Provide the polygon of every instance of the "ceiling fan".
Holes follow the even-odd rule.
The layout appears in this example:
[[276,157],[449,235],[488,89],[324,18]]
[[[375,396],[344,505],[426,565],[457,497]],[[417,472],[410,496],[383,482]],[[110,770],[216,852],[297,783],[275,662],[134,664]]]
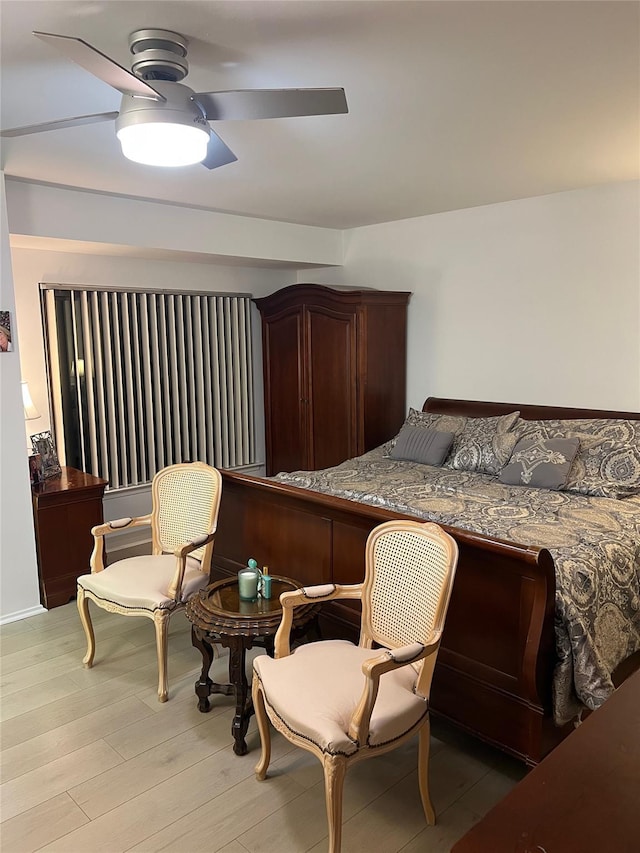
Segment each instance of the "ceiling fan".
[[160,166],[177,166],[201,163],[211,170],[238,159],[207,122],[218,120],[241,120],[336,114],[349,112],[343,88],[239,90],[197,93],[180,82],[188,74],[187,39],[178,33],[159,29],[140,29],[129,35],[129,47],[133,56],[131,72],[81,38],[38,32],[33,34],[123,94],[119,112],[97,113],[1,131],[1,137],[13,137],[111,120],[115,120],[116,133],[126,157],[136,162]]

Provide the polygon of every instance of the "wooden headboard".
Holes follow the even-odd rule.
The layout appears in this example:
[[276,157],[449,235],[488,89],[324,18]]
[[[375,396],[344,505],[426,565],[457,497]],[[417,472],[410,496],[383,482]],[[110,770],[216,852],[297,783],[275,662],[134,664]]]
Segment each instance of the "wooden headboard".
[[523,419],[530,420],[559,418],[564,419],[589,418],[616,418],[636,420],[640,420],[640,412],[627,412],[611,410],[601,410],[511,403],[475,401],[428,397],[423,406],[424,412],[472,417],[487,417],[505,414],[515,411],[520,411],[520,415]]

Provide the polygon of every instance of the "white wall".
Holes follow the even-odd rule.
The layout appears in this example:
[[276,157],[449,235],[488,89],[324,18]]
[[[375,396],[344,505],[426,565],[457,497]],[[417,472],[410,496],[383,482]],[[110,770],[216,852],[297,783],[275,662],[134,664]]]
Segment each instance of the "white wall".
[[420,408],[427,395],[460,398],[640,411],[640,183],[628,182],[486,206],[354,229],[346,234],[344,267],[297,274],[299,280],[411,291],[408,339],[408,404]]
[[7,181],[7,206],[11,234],[65,241],[72,240],[95,245],[94,254],[101,254],[100,246],[133,249],[143,248],[148,256],[151,251],[167,254],[174,252],[229,262],[239,259],[250,259],[259,265],[287,263],[302,266],[306,264],[339,264],[342,260],[342,232],[338,230],[259,219],[90,192],[36,184],[13,179]]
[[4,174],[0,171],[0,310],[10,310],[12,317],[12,351],[0,354],[0,598],[2,621],[21,618],[42,610],[39,601],[35,546],[24,423],[20,383],[20,360],[22,345],[16,325],[16,312],[6,211]]

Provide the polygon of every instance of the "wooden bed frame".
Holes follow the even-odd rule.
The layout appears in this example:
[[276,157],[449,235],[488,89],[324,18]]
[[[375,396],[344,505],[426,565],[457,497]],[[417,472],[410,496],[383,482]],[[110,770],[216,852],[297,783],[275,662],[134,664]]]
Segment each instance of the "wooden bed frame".
[[[554,617],[555,575],[552,557],[547,550],[500,540],[444,525],[457,541],[461,555],[431,693],[432,711],[473,734],[534,766],[573,727],[557,728],[552,723],[551,686],[555,662]],[[386,519],[408,517],[391,511],[259,478],[223,470],[223,492],[212,565],[213,580],[238,571],[251,556],[277,574],[294,577],[305,584],[334,582],[357,583],[364,577],[365,541],[371,529]],[[637,413],[428,398],[422,411],[476,417],[499,415],[518,410],[525,419],[613,417],[640,419]],[[360,612],[354,603],[326,604],[322,619],[323,636],[357,638]]]

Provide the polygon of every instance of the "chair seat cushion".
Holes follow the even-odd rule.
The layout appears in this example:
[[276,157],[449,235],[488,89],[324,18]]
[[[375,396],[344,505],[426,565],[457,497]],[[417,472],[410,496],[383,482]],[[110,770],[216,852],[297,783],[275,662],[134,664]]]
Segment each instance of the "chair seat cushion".
[[[84,590],[103,600],[112,602],[126,608],[154,611],[160,608],[173,609],[177,603],[166,594],[177,568],[177,558],[172,554],[167,555],[148,555],[129,558],[114,563],[100,572],[80,576],[77,582]],[[200,562],[187,556],[183,583],[181,601],[185,601],[208,583],[208,575],[200,571]]]
[[[349,724],[360,700],[366,680],[362,670],[363,662],[380,654],[380,650],[365,649],[343,640],[329,640],[302,645],[290,656],[274,660],[267,656],[259,656],[254,661],[254,673],[261,681],[267,707],[293,732],[313,742],[325,753],[351,755],[360,748],[348,735]],[[428,712],[427,702],[413,692],[417,672],[410,664],[400,669],[383,674],[380,679],[379,690],[371,719],[368,746],[375,747],[396,740],[412,729]]]

